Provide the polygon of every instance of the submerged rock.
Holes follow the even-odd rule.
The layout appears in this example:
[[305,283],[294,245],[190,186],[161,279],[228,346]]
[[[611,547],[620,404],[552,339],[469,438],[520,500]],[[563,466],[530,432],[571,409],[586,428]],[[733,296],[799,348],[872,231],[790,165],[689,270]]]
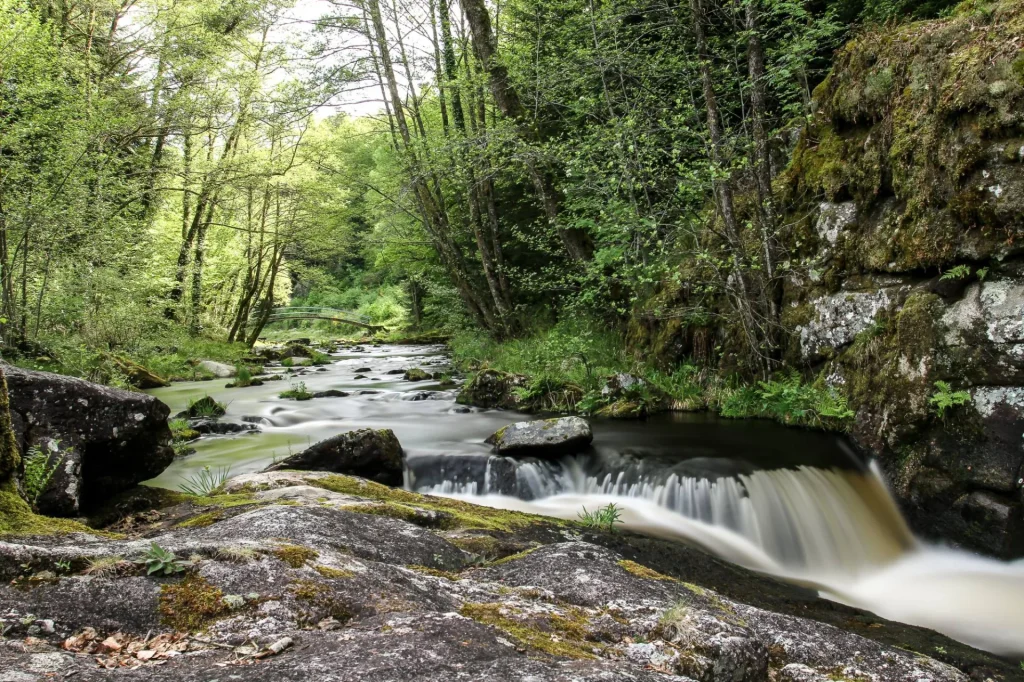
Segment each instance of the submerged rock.
[[329,389],[322,391],[314,392],[312,395],[313,398],[342,397],[347,397],[351,394],[348,392],[336,389]]
[[198,363],[198,366],[213,374],[217,378],[232,378],[238,373],[234,366],[219,362],[210,360],[203,360]]
[[214,419],[199,418],[189,420],[189,427],[200,434],[207,434],[222,435],[236,433],[260,431],[259,427],[252,423],[239,423],[224,422]]
[[162,472],[174,458],[170,431],[167,425],[168,407],[154,397],[99,385],[71,377],[4,366],[10,397],[10,408],[15,436],[22,454],[35,445],[49,455],[49,466],[57,466],[53,476],[36,503],[42,512],[57,516],[73,516],[90,509],[110,497]]
[[318,443],[303,451],[269,467],[266,471],[292,469],[329,471],[361,476],[386,485],[398,486],[402,484],[404,454],[398,439],[390,429],[361,429],[343,433]]
[[558,457],[579,452],[587,448],[594,439],[589,423],[580,417],[564,417],[514,423],[501,429],[484,441],[493,445],[498,454],[505,455],[545,457]]

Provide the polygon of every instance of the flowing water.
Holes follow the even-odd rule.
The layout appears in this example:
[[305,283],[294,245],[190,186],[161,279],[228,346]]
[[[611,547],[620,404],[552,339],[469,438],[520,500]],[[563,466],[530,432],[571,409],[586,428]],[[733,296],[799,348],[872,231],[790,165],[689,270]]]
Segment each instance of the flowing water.
[[[583,507],[594,509],[613,502],[623,509],[624,526],[648,534],[699,545],[711,553],[752,569],[816,588],[826,597],[872,611],[885,618],[932,628],[969,644],[1007,655],[1024,655],[1024,561],[1002,562],[920,542],[913,537],[876,470],[863,465],[836,436],[786,428],[764,421],[722,420],[706,414],[667,413],[644,421],[593,421],[594,443],[590,452],[553,462],[530,460],[519,462],[493,456],[484,439],[502,426],[530,417],[515,412],[469,408],[454,403],[455,393],[432,382],[406,382],[397,372],[413,366],[439,372],[448,367],[443,346],[368,346],[360,352],[344,351],[324,368],[304,368],[258,387],[226,389],[223,381],[181,383],[151,392],[177,412],[190,401],[208,394],[228,405],[224,421],[260,424],[260,433],[202,438],[194,444],[196,453],[177,459],[153,484],[174,488],[204,466],[231,467],[231,474],[254,472],[319,440],[356,428],[392,428],[407,456],[406,486],[413,490],[465,498],[481,504],[574,519]],[[351,395],[298,402],[279,399],[277,394],[300,381],[312,392],[338,388]]]

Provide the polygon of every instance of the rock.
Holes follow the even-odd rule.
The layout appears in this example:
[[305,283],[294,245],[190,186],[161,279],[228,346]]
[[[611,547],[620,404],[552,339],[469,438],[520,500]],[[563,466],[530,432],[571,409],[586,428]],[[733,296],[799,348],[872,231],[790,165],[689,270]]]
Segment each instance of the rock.
[[422,381],[429,380],[432,378],[431,374],[419,368],[413,368],[408,370],[404,374],[404,379],[408,381]]
[[401,395],[401,400],[406,401],[420,401],[433,399],[437,392],[431,391],[416,391],[414,392],[408,392]]
[[603,418],[620,419],[632,419],[643,417],[646,411],[643,405],[637,402],[626,400],[617,400],[609,404],[601,407],[594,412],[594,416]]
[[201,360],[197,365],[212,374],[217,378],[230,378],[236,376],[237,371],[234,366],[211,360]]
[[329,471],[360,476],[388,485],[401,486],[403,479],[403,449],[391,429],[374,430],[370,429],[360,429],[343,433],[318,443],[303,451],[269,467],[266,471],[290,469]]
[[117,356],[110,356],[111,360],[115,365],[125,376],[129,384],[141,390],[170,386],[169,382],[145,367],[128,359]]
[[345,391],[334,389],[327,389],[329,390],[315,392],[312,394],[314,398],[339,397],[347,397],[351,394]]
[[312,343],[310,338],[296,338],[288,341],[286,343],[287,346],[308,346]]
[[74,516],[93,508],[110,497],[162,472],[174,458],[170,431],[167,425],[168,407],[154,397],[99,385],[75,378],[5,366],[13,425],[19,448],[23,454],[30,446],[39,445],[50,452],[50,463],[60,462],[49,484],[38,500],[39,510],[50,515]]
[[397,375],[404,374],[406,370],[398,369],[392,369],[394,370],[389,370],[384,373],[387,375]]
[[[117,682],[201,682],[232,677],[238,657],[277,651],[238,673],[244,680],[332,682],[505,682],[513,679],[534,682],[670,682],[674,680],[757,682],[773,679],[807,682],[840,679],[898,682],[965,682],[972,679],[1016,679],[1016,665],[926,630],[892,623],[716,560],[695,548],[631,534],[589,533],[583,540],[567,540],[563,523],[387,488],[326,472],[282,471],[239,476],[225,483],[226,493],[251,496],[252,504],[219,508],[212,517],[205,506],[172,518],[177,523],[139,538],[115,539],[80,534],[0,542],[0,613],[8,645],[0,647],[0,669],[12,680],[36,680],[45,671],[60,670],[59,678]],[[54,577],[29,589],[7,582],[23,573],[22,564],[43,566],[66,560],[79,567],[105,557],[140,558],[152,544],[194,562],[187,573],[151,578],[132,570]],[[499,547],[505,560],[480,565],[480,556]],[[44,620],[52,620],[54,633],[26,634]],[[962,671],[918,652],[943,655]]]
[[354,370],[355,372],[360,373],[371,372],[372,368],[368,367],[365,367]]
[[222,422],[215,419],[199,418],[199,419],[189,419],[189,426],[194,430],[202,434],[207,434],[222,435],[236,433],[260,431],[259,427],[251,423],[245,423],[241,424],[228,422]]
[[354,380],[366,379],[367,378],[365,375],[361,374],[358,374],[353,377]]
[[225,384],[225,388],[237,388],[252,387],[256,387],[264,385],[264,381],[261,379],[254,378],[245,386],[239,386],[233,382]]
[[190,403],[187,409],[175,415],[175,418],[195,419],[206,418],[216,418],[224,415],[226,411],[224,407],[209,395]]
[[528,377],[521,375],[516,375],[489,369],[485,369],[477,373],[468,383],[464,385],[457,399],[458,403],[485,408],[518,409],[522,407],[521,402],[514,389],[526,386],[528,382]]
[[494,445],[496,452],[501,455],[530,456],[553,458],[576,453],[586,449],[594,439],[589,423],[580,417],[563,417],[558,418],[514,423],[501,429],[488,438],[485,442]]

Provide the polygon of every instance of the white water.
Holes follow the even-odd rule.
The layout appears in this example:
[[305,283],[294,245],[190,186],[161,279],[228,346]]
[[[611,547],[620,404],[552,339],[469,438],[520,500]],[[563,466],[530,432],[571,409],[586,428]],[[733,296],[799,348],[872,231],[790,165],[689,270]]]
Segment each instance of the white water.
[[623,510],[623,527],[649,535],[695,544],[715,555],[748,568],[818,589],[821,596],[875,613],[884,618],[930,628],[974,646],[1005,655],[1024,656],[1024,561],[1008,563],[921,543],[913,538],[877,473],[819,469],[773,470],[710,481],[674,476],[660,484],[591,478],[569,465],[561,476],[541,477],[544,466],[520,473],[555,493],[529,501],[503,495],[474,495],[471,491],[433,490],[480,504],[575,520],[582,507],[592,510],[613,502]]

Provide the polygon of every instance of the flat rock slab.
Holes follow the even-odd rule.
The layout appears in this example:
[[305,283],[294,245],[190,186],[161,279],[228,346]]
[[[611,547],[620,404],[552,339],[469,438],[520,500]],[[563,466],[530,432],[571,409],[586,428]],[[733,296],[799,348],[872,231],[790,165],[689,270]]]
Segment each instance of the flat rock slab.
[[509,456],[530,456],[548,458],[574,454],[587,448],[593,440],[592,430],[588,422],[580,417],[564,417],[541,420],[518,422],[502,428],[488,438],[486,442],[493,445],[498,454]]
[[199,362],[199,366],[211,373],[218,378],[230,378],[235,376],[237,372],[235,367],[228,364],[210,360],[203,360]]

